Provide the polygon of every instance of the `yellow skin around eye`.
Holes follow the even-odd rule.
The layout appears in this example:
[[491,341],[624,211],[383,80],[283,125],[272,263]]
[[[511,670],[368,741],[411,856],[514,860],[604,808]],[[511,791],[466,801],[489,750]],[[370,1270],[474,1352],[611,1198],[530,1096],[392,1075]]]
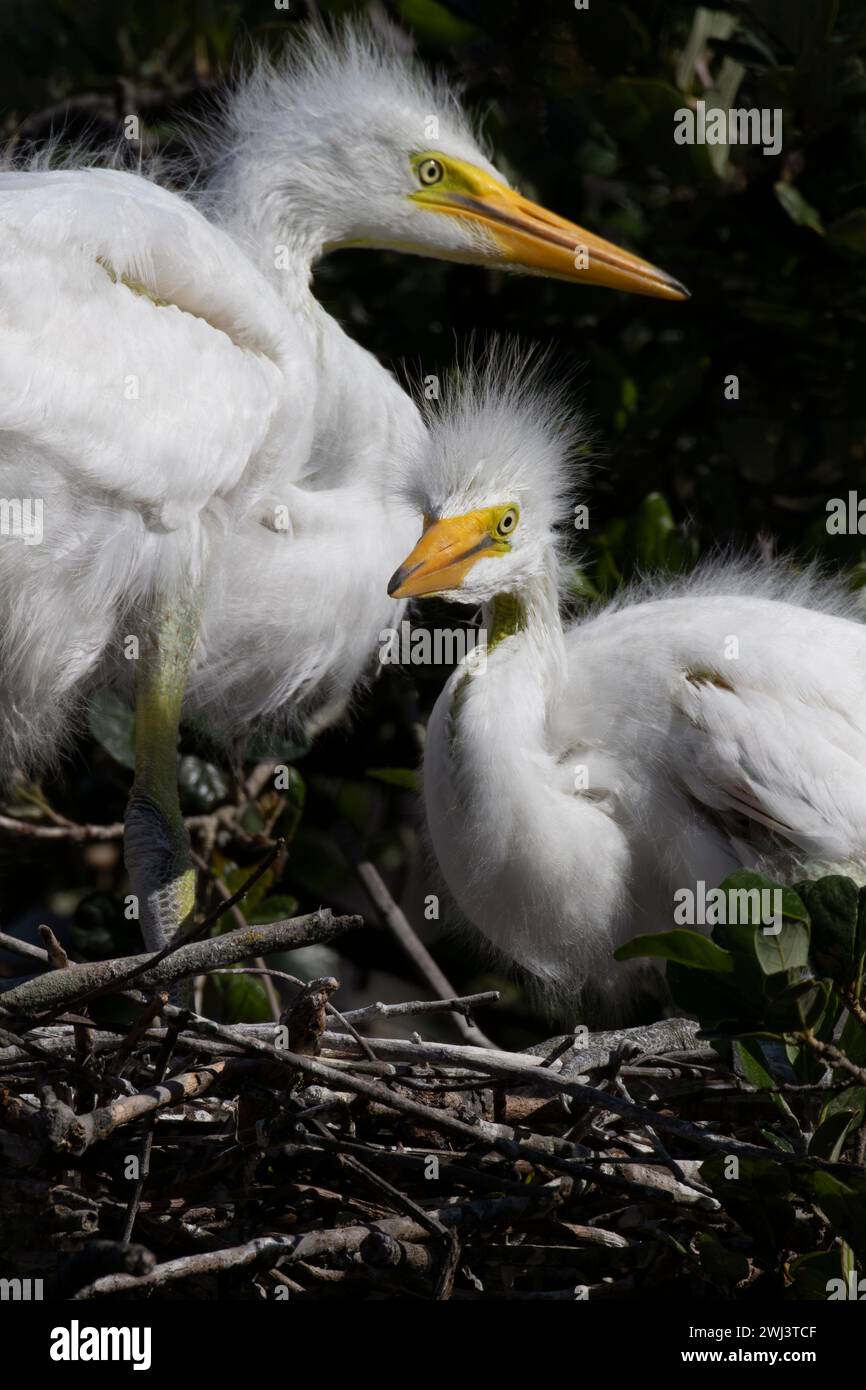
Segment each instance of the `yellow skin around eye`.
[[[391,580],[388,591],[394,598],[417,597],[457,589],[475,562],[482,557],[505,554],[510,550],[510,537],[516,529],[519,518],[519,509],[513,502],[504,505],[479,509],[459,516],[436,519],[425,518],[425,529],[417,545]],[[498,531],[502,519],[509,513],[514,513],[515,521],[507,536]]]
[[[495,175],[467,161],[429,150],[410,155],[410,164],[418,186],[406,196],[426,210],[480,224],[486,229],[490,254],[482,254],[481,261],[580,283],[600,285],[671,300],[687,299],[688,293],[679,282],[634,254],[627,252],[598,236],[528,200]],[[428,163],[441,166],[442,177],[426,183],[421,172]]]

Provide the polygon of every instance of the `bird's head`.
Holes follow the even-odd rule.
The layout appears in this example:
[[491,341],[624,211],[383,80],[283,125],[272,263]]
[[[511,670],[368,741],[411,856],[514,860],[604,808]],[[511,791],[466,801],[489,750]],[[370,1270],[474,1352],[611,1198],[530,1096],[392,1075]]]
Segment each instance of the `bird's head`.
[[403,31],[355,22],[335,28],[313,25],[279,70],[261,62],[235,96],[229,110],[234,183],[243,202],[270,209],[277,226],[306,229],[315,253],[352,246],[381,248],[600,285],[674,300],[688,297],[683,287],[660,269],[523,197],[494,166],[453,90],[419,64]]
[[522,597],[537,582],[551,578],[575,481],[577,452],[585,440],[578,415],[566,389],[545,385],[545,358],[511,345],[489,349],[480,365],[462,371],[460,383],[438,408],[428,412],[428,440],[401,483],[410,501],[424,517],[421,539],[389,581],[388,592],[394,599],[437,597],[466,604],[488,603],[501,593]]

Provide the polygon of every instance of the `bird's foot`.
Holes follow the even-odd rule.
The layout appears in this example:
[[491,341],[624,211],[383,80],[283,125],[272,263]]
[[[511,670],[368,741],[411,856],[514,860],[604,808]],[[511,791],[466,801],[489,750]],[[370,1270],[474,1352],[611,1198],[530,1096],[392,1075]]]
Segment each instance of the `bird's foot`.
[[191,921],[195,905],[195,873],[191,862],[188,831],[179,817],[170,819],[150,797],[133,792],[125,815],[124,856],[133,894],[137,898],[140,924],[146,948],[155,951],[161,950],[183,932]]

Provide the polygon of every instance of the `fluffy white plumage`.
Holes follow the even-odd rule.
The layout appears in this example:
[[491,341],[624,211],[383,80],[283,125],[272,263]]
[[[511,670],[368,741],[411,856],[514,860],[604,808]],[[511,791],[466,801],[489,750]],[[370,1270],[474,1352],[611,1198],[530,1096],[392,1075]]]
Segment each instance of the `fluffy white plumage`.
[[[197,586],[204,609],[186,695],[187,713],[206,712],[210,729],[232,731],[256,718],[325,720],[346,703],[392,613],[379,583],[408,546],[414,524],[408,503],[390,486],[394,470],[423,433],[418,411],[387,371],[348,338],[311,294],[311,267],[325,251],[348,245],[379,246],[617,286],[676,300],[686,293],[670,277],[519,197],[495,171],[454,94],[419,65],[400,31],[348,24],[336,29],[315,26],[278,69],[261,60],[227,100],[218,119],[191,142],[211,176],[180,198],[140,176],[105,168],[0,172],[0,495],[43,499],[45,536],[37,547],[0,534],[0,753],[6,767],[50,758],[88,687],[109,676],[129,679],[130,663],[117,659],[125,634],[143,624],[153,596],[169,600],[177,585]],[[575,246],[591,244],[592,264],[575,266]]]
[[0,492],[5,499],[40,499],[45,510],[41,545],[0,534],[0,756],[5,767],[45,763],[63,740],[83,693],[105,678],[129,679],[121,643],[154,592],[205,579],[202,629],[187,695],[188,712],[206,712],[211,729],[233,729],[259,717],[297,718],[344,706],[392,612],[380,580],[409,545],[415,524],[404,502],[391,496],[384,480],[422,431],[417,409],[391,376],[320,308],[310,291],[311,264],[323,250],[370,226],[369,206],[378,205],[381,239],[402,246],[406,224],[432,223],[430,250],[473,249],[479,234],[411,205],[408,158],[432,109],[458,153],[488,166],[452,94],[426,76],[393,36],[347,27],[339,34],[313,31],[303,52],[278,72],[261,63],[233,96],[208,152],[218,156],[212,182],[197,194],[210,222],[192,204],[142,177],[102,167],[0,173]]
[[301,468],[304,408],[314,379],[311,356],[273,291],[230,241],[182,200],[141,178],[111,170],[0,174],[0,491],[5,499],[39,499],[43,508],[43,537],[36,545],[8,532],[0,540],[0,606],[2,610],[2,741],[4,762],[45,760],[79,686],[97,673],[133,609],[156,588],[168,591],[181,575],[199,576],[207,561],[208,530],[231,527],[260,498],[280,467]]
[[279,281],[282,271],[275,268],[275,247],[286,245],[303,279],[322,252],[336,246],[360,245],[402,249],[439,258],[452,253],[459,261],[469,260],[476,245],[485,261],[501,252],[482,229],[454,219],[431,218],[420,205],[407,199],[407,153],[421,149],[442,152],[500,179],[480,134],[462,107],[457,92],[418,61],[407,34],[390,25],[356,22],[334,27],[313,23],[305,26],[304,40],[275,64],[261,54],[222,108],[221,120],[192,132],[191,142],[197,158],[211,169],[206,184],[195,194],[210,218],[228,226],[266,273]]
[[542,388],[537,367],[522,368],[513,354],[507,361],[495,358],[442,416],[415,468],[415,495],[434,523],[395,577],[400,595],[431,591],[452,520],[492,506],[518,503],[522,512],[506,553],[482,553],[447,596],[484,607],[484,626],[491,635],[485,664],[458,667],[437,702],[427,734],[424,786],[430,836],[444,879],[463,914],[498,954],[530,974],[548,1007],[583,1002],[609,1015],[627,1008],[642,968],[613,962],[613,949],[635,934],[672,927],[675,889],[714,886],[738,866],[761,867],[784,878],[833,865],[862,879],[866,866],[866,632],[861,611],[841,585],[772,565],[718,561],[677,582],[661,580],[625,591],[615,602],[565,623],[560,614],[561,538],[571,521],[567,434],[562,434],[563,397]]

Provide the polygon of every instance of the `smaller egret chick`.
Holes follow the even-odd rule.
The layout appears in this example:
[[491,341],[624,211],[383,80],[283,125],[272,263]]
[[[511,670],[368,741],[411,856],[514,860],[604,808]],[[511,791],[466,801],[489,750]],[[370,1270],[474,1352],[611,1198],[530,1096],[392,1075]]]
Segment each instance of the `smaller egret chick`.
[[525,970],[551,1013],[577,1007],[585,1018],[627,1018],[653,967],[613,961],[613,950],[636,934],[673,927],[676,890],[715,886],[738,867],[758,867],[780,878],[836,869],[864,878],[866,859],[866,628],[841,584],[791,574],[785,566],[716,562],[680,582],[663,579],[626,591],[613,603],[566,622],[562,619],[563,533],[572,528],[573,455],[581,436],[566,393],[544,387],[542,367],[513,349],[489,357],[431,423],[426,455],[417,459],[410,484],[424,533],[387,588],[395,599],[431,597],[482,606],[488,645],[482,662],[471,656],[454,671],[434,707],[425,744],[424,799],[432,847],[455,903],[500,958]]

